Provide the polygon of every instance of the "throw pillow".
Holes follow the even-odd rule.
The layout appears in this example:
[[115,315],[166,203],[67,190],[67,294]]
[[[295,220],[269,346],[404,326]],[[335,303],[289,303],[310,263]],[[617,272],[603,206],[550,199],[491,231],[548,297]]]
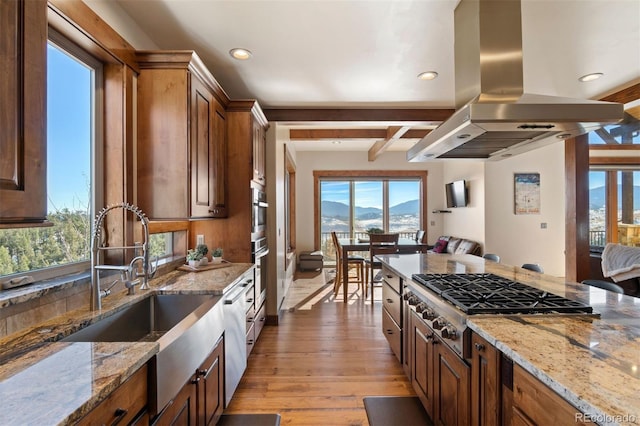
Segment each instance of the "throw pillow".
[[461,241],[461,239],[459,238],[450,238],[448,243],[447,245],[446,252],[451,254],[455,253],[457,248]]
[[439,238],[432,249],[433,252],[437,253],[441,253],[445,252],[447,246],[448,240],[449,239]]

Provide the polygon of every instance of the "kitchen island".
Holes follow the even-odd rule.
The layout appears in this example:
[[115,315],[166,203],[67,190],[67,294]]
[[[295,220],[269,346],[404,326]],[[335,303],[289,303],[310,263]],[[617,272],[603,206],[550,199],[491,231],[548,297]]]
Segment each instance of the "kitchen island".
[[[43,322],[37,326],[0,339],[0,396],[3,402],[3,408],[0,412],[0,424],[63,424],[74,423],[88,413],[148,362],[160,350],[158,342],[59,342],[63,338],[108,316],[154,294],[199,294],[221,296],[231,289],[239,278],[252,268],[254,264],[240,263],[223,268],[200,272],[189,272],[173,271],[150,281],[150,290],[137,292],[133,295],[127,295],[126,290],[115,292],[103,300],[103,310],[90,312],[88,299],[86,308],[79,309]],[[7,304],[12,304],[11,293],[5,292],[4,299]],[[25,297],[21,292],[15,292],[15,297],[21,299]]]
[[471,255],[430,254],[390,255],[379,256],[385,267],[402,278],[406,290],[426,291],[411,279],[413,274],[475,274],[490,273],[591,306],[594,315],[549,314],[469,315],[465,326],[498,350],[516,366],[521,368],[543,383],[576,409],[576,420],[591,421],[600,424],[640,424],[640,404],[637,397],[640,391],[640,299],[618,294],[576,283],[566,282],[562,279],[490,261]]

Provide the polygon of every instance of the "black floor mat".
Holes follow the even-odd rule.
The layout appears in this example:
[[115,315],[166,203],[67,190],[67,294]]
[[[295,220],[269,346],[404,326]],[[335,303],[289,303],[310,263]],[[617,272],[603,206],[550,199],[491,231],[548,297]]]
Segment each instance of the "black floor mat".
[[363,398],[365,408],[370,426],[432,426],[433,423],[424,409],[419,398],[415,397],[372,396]]

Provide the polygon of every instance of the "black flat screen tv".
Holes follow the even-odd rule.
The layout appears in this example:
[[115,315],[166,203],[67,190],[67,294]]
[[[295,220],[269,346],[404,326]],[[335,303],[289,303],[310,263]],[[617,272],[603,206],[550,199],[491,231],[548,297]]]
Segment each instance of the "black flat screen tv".
[[445,187],[446,191],[446,198],[447,208],[464,207],[468,205],[468,196],[466,184],[466,180],[460,180],[448,183],[447,183]]

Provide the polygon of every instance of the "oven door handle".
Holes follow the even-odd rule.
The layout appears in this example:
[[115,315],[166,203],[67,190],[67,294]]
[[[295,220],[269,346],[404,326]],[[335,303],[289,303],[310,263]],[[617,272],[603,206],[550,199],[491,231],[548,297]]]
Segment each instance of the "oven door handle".
[[265,255],[269,253],[269,249],[270,248],[266,247],[254,253],[254,256],[256,259]]
[[268,206],[268,203],[263,201],[259,201],[257,202],[253,202],[254,206],[265,208],[269,207]]

